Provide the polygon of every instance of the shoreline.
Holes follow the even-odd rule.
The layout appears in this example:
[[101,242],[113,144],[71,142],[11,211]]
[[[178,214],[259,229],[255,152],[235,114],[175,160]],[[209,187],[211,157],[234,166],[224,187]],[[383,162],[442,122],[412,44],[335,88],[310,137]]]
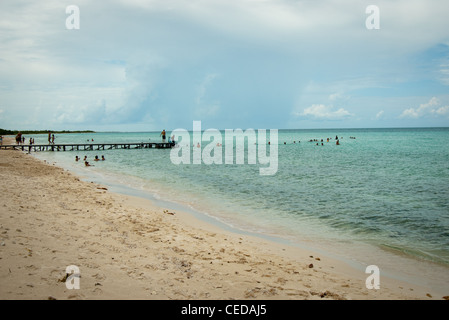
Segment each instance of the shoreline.
[[[111,192],[101,185],[84,181],[70,172],[18,151],[2,150],[1,157],[3,193],[1,223],[0,298],[5,299],[111,299],[297,299],[443,299],[430,289],[381,276],[381,290],[369,290],[364,286],[368,275],[341,262],[311,251],[248,235],[234,233],[203,221],[183,211],[167,212],[149,200]],[[68,290],[62,281],[67,265],[79,265],[82,277],[80,290]]]
[[[184,211],[195,218],[229,232],[256,237],[279,244],[296,247],[339,261],[363,273],[368,265],[378,265],[382,275],[397,280],[419,286],[426,286],[430,288],[441,296],[446,296],[448,289],[447,284],[449,273],[449,267],[436,261],[430,261],[418,256],[381,244],[354,240],[350,238],[324,237],[319,233],[313,234],[309,232],[305,234],[300,233],[293,235],[287,232],[283,233],[281,229],[270,229],[253,225],[251,220],[238,220],[217,215],[215,209],[222,210],[218,207],[204,207],[200,210],[192,205],[167,196],[173,193],[179,194],[182,190],[174,191],[166,186],[152,183],[150,187],[142,180],[134,180],[133,176],[123,176],[116,172],[111,174],[110,172],[99,171],[95,168],[86,168],[81,165],[46,156],[38,152],[31,154],[41,161],[45,160],[70,171],[84,180],[107,186],[111,192],[150,200],[154,205],[173,211]],[[234,214],[241,214],[237,210]]]
[[[342,247],[349,240],[341,240],[337,251],[336,242],[331,246],[321,244],[317,245],[315,240],[309,238],[301,240],[277,233],[265,233],[261,231],[255,231],[242,225],[236,224],[232,221],[224,221],[219,217],[213,215],[213,211],[207,210],[211,213],[200,211],[189,205],[177,202],[148,190],[138,189],[132,186],[122,184],[116,180],[114,182],[104,177],[104,173],[100,174],[91,170],[88,175],[74,166],[64,166],[65,170],[72,171],[84,181],[106,186],[111,192],[139,200],[147,200],[153,206],[167,209],[173,212],[180,212],[196,221],[233,234],[242,235],[251,237],[280,245],[297,248],[323,256],[333,259],[361,272],[365,272],[365,268],[373,261],[379,262],[382,267],[382,274],[390,278],[421,286],[427,284],[432,287],[442,295],[446,294],[446,288],[441,288],[440,283],[435,281],[435,273],[441,274],[449,270],[447,265],[423,259],[417,256],[410,255],[387,246],[378,246],[366,243],[352,244],[346,252],[341,251]],[[417,279],[414,275],[427,273],[429,269],[433,271],[433,282],[426,279]],[[354,248],[357,248],[357,255],[347,255],[348,252],[354,253]],[[365,260],[360,253],[365,253]],[[414,270],[409,270],[412,265]],[[58,162],[53,163],[58,166]],[[419,267],[415,266],[417,262]]]

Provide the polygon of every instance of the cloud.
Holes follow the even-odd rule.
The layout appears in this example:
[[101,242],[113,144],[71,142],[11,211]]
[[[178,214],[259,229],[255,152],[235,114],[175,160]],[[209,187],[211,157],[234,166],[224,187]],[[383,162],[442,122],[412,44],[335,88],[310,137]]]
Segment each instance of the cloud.
[[384,111],[382,110],[376,114],[376,119],[381,119],[383,117]]
[[440,101],[436,97],[432,97],[427,103],[422,104],[417,108],[409,108],[404,110],[400,116],[400,118],[410,118],[415,119],[432,116],[443,116],[449,114],[449,106],[441,106]]
[[439,115],[449,115],[449,104],[448,106],[440,107],[439,109],[435,110],[435,113]]
[[210,90],[213,86],[213,82],[220,76],[218,73],[208,73],[203,79],[201,83],[197,87],[197,93],[195,98],[194,115],[201,119],[212,118],[216,116],[220,111],[220,100],[212,94],[211,95]]
[[219,75],[215,73],[211,73],[213,74],[207,74],[202,82],[198,87],[198,93],[196,99],[195,98],[197,106],[198,105],[202,104],[206,94],[207,87],[211,85],[214,79],[218,77]]
[[303,112],[296,115],[298,115],[307,118],[325,120],[341,120],[353,116],[353,114],[342,108],[334,111],[334,106],[328,106],[321,104],[315,104],[303,110]]
[[445,64],[441,64],[440,66],[440,70],[439,71],[441,76],[440,80],[446,85],[449,85],[449,63]]
[[103,100],[92,105],[76,106],[71,106],[69,107],[61,105],[58,106],[54,117],[56,123],[60,122],[70,124],[91,124],[100,122],[106,118],[106,102]]
[[[376,98],[386,108],[384,91],[405,92],[397,90],[398,84],[420,83],[437,78],[442,83],[449,84],[449,66],[447,51],[442,50],[416,57],[420,54],[449,40],[447,0],[433,0],[431,4],[420,0],[378,0],[382,30],[370,31],[365,28],[367,2],[356,0],[341,2],[334,0],[313,1],[307,0],[201,0],[191,1],[169,0],[112,0],[105,7],[104,3],[80,0],[75,3],[80,8],[81,30],[67,30],[65,8],[69,3],[53,0],[38,3],[31,0],[1,0],[0,5],[0,106],[2,110],[0,126],[48,126],[57,121],[62,128],[68,123],[78,127],[89,121],[93,124],[132,126],[153,121],[158,126],[185,127],[185,123],[198,114],[216,121],[216,127],[243,126],[282,126],[289,122],[292,108],[302,106],[295,115],[305,119],[355,120],[351,112],[363,117],[372,118],[372,108],[354,101],[363,97]],[[423,115],[446,116],[448,111],[445,105],[416,108],[400,105],[395,113],[400,114],[404,108],[404,117],[414,118]],[[440,87],[421,87],[424,97],[440,96]],[[430,72],[423,72],[422,64],[426,66]]]
[[335,94],[331,94],[329,97],[329,100],[332,101],[334,101],[341,98],[342,96],[342,94],[340,93],[333,93]]

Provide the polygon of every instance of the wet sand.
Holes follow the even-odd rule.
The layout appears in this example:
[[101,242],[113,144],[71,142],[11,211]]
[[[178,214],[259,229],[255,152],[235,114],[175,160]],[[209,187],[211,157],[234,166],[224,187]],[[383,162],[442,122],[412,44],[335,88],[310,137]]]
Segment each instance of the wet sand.
[[[0,208],[0,299],[187,299],[192,300],[221,299],[286,299],[290,300],[353,299],[443,299],[431,290],[381,276],[380,290],[366,289],[365,281],[369,275],[342,262],[299,248],[273,242],[259,238],[226,231],[197,219],[188,213],[170,211],[147,200],[113,193],[104,186],[84,181],[71,173],[50,163],[46,163],[20,151],[0,150],[1,197]],[[79,289],[67,289],[66,284],[66,267],[76,265],[80,270]]]

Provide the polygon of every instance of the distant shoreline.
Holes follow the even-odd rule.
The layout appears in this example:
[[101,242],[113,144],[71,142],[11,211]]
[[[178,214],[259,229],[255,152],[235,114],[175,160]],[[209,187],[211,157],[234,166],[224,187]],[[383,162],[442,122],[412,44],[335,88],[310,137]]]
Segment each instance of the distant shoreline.
[[15,135],[19,133],[20,132],[23,134],[46,134],[50,131],[53,134],[61,134],[80,133],[96,133],[95,131],[89,130],[70,131],[68,130],[57,131],[49,130],[10,130],[0,129],[0,135]]
[[[18,131],[24,134],[46,134],[50,131],[53,134],[62,134],[85,133],[150,133],[159,132],[158,130],[140,131],[105,131],[83,130],[20,130],[9,130],[0,128],[0,135],[17,135]],[[423,127],[386,127],[348,128],[295,128],[281,128],[277,130],[281,131],[298,130],[311,131],[334,130],[338,131],[355,130],[372,130],[393,129],[398,130],[421,129],[445,129],[449,128],[448,126],[439,126],[431,127],[425,126]],[[217,129],[223,131],[226,129]],[[188,132],[192,132],[190,129]]]

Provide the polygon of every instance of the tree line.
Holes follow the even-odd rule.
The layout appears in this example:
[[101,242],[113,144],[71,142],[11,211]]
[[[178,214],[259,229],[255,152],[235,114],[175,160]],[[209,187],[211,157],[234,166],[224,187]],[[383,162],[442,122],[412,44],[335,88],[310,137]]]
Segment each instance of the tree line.
[[75,133],[94,133],[96,132],[91,130],[73,131],[65,130],[61,131],[45,130],[8,130],[0,128],[0,135],[16,135],[20,132],[23,134],[46,134],[50,131],[55,134]]

